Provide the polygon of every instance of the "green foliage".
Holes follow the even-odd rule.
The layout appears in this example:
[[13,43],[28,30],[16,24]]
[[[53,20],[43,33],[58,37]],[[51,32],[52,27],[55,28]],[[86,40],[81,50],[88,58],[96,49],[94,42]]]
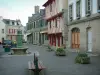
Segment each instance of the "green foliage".
[[48,49],[52,49],[51,48],[48,44]]
[[57,48],[57,50],[56,51],[61,53],[62,52],[65,50],[62,48]]
[[53,51],[53,50],[50,45],[47,46],[48,50],[46,51]]
[[79,53],[77,57],[75,58],[75,62],[81,64],[89,64],[90,62],[90,57],[87,57],[89,56],[85,53],[81,53],[83,54]]
[[66,54],[66,50],[65,52],[64,48],[57,48],[56,53],[57,56],[65,56]]

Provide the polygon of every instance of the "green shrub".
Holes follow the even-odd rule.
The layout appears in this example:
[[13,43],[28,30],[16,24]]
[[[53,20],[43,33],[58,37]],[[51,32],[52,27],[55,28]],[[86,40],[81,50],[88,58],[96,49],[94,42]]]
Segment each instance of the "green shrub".
[[55,51],[59,52],[63,52],[65,50],[62,48],[57,48],[57,50]]
[[90,62],[90,57],[82,57],[81,59],[81,63],[84,64],[89,64]]
[[78,56],[81,57],[87,57],[89,56],[85,53],[79,53]]
[[90,57],[88,57],[88,55],[84,53],[81,54],[80,52],[76,58],[75,57],[75,62],[81,64],[89,64],[90,62]]
[[48,44],[48,49],[52,49],[51,48]]
[[65,56],[66,55],[66,51],[62,48],[57,48],[56,53],[57,56]]

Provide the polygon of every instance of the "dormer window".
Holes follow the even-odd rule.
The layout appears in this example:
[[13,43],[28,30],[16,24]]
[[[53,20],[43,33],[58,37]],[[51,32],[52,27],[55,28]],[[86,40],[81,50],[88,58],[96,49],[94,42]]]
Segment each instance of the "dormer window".
[[19,23],[17,21],[17,25],[19,25]]
[[12,25],[15,25],[14,21],[13,23],[12,21]]
[[8,21],[6,21],[6,24],[10,24],[10,22]]

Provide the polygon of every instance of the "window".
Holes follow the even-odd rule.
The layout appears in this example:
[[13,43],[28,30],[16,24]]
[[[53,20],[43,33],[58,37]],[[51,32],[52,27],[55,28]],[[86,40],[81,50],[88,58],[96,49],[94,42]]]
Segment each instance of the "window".
[[38,40],[38,33],[36,33],[36,40]]
[[92,2],[91,4],[92,1],[90,0],[86,0],[86,16],[90,16],[91,12],[91,8],[92,4],[91,6]]
[[35,27],[35,21],[34,23],[34,29]]
[[17,25],[19,25],[19,23],[17,21]]
[[48,40],[48,36],[49,35],[45,34],[45,40]]
[[72,15],[73,17],[73,5],[72,3],[69,7],[69,18],[71,22],[73,19]]
[[9,35],[10,33],[10,28],[9,30]]
[[50,12],[52,12],[52,4],[50,4]]
[[4,29],[2,29],[2,33],[4,33]]
[[57,27],[57,18],[55,21],[55,27]]
[[6,21],[6,24],[10,24],[10,22],[8,21]]
[[100,0],[97,1],[98,5],[98,11],[100,14]]
[[12,25],[15,25],[14,21],[13,23],[12,21]]
[[50,24],[50,29],[51,27],[51,21],[49,22]]
[[40,27],[44,26],[43,25],[43,20],[40,20]]
[[48,21],[45,21],[45,26],[47,26],[48,25]]
[[80,3],[81,0],[78,0],[76,3],[76,15],[77,19],[80,19],[80,5],[81,1]]
[[34,41],[35,39],[35,32],[34,34]]
[[15,30],[14,28],[14,32],[15,34]]

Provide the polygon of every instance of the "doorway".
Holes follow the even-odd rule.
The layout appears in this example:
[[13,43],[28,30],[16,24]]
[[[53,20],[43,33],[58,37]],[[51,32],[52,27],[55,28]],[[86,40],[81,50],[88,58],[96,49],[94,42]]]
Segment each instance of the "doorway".
[[78,28],[73,28],[72,31],[72,47],[73,49],[80,48],[80,29]]
[[92,52],[92,32],[90,27],[88,28],[87,29],[87,46],[88,52]]

